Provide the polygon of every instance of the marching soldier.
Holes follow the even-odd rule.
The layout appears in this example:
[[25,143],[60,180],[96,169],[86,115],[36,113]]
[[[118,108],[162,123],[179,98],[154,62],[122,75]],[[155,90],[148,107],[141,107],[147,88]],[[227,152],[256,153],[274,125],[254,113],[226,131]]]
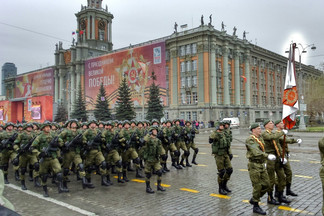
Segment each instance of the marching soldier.
[[254,123],[250,126],[250,130],[252,133],[252,135],[246,139],[246,145],[247,151],[246,156],[248,160],[248,168],[250,179],[252,183],[253,189],[252,197],[249,202],[253,205],[253,212],[263,215],[266,215],[266,212],[262,210],[258,203],[260,202],[260,198],[267,192],[268,192],[270,187],[270,183],[267,171],[265,165],[267,158],[270,160],[274,160],[276,159],[275,155],[271,154],[267,154],[265,151],[265,144],[262,138],[261,133],[261,128],[259,124]]
[[232,160],[233,156],[231,149],[232,137],[232,132],[230,128],[230,122],[231,124],[230,120],[226,120],[225,122],[224,120],[224,132],[226,137],[229,144],[228,152],[229,154],[230,160]]
[[[273,154],[278,158],[274,161],[270,160],[267,161],[267,170],[270,182],[270,189],[268,193],[268,203],[271,204],[278,205],[283,202],[284,203],[290,203],[290,201],[286,199],[283,195],[283,191],[285,187],[285,183],[286,183],[284,171],[282,165],[288,161],[285,159],[285,157],[283,161],[281,157],[282,151],[281,147],[279,143],[279,138],[288,132],[285,130],[274,133],[272,131],[274,127],[274,123],[271,120],[267,119],[264,122],[264,126],[266,131],[262,133],[262,137],[265,143],[265,152],[269,154]],[[278,178],[278,202],[273,196],[273,189],[275,182],[275,173]]]
[[[11,122],[9,122],[4,126],[5,132],[4,132],[0,134],[1,146],[1,169],[3,170],[4,176],[5,184],[9,184],[8,177],[9,160],[13,160],[16,157],[19,146],[16,144],[14,142],[18,135],[13,129],[15,125]],[[19,170],[18,172],[19,167],[17,166],[13,166],[15,173],[15,180],[17,181],[21,180],[19,178]]]
[[88,125],[89,129],[86,130],[83,134],[83,141],[85,152],[83,153],[85,156],[85,167],[87,183],[87,187],[90,188],[94,188],[94,186],[91,182],[91,174],[94,165],[99,168],[100,173],[101,177],[101,185],[104,186],[110,186],[110,184],[106,181],[107,177],[107,164],[101,150],[101,146],[104,141],[105,143],[105,138],[104,136],[98,128],[97,130],[97,123],[95,120],[91,120]]
[[225,195],[226,195],[232,191],[227,187],[227,183],[233,171],[233,170],[229,156],[228,152],[229,144],[223,131],[224,129],[224,125],[221,121],[215,131],[210,135],[209,139],[209,143],[213,144],[212,145],[212,153],[214,156],[216,163],[216,164],[218,171],[218,175],[219,193]]
[[[37,156],[29,151],[29,149],[33,141],[35,136],[32,132],[33,128],[33,124],[28,123],[24,125],[24,132],[20,133],[14,143],[19,146],[18,153],[16,157],[13,161],[13,164],[18,165],[19,163],[20,171],[21,189],[23,190],[27,190],[27,188],[25,184],[25,174],[27,170],[27,164],[29,164],[29,177],[31,177],[30,181],[33,181],[33,177],[36,178],[35,182],[35,186],[40,186],[38,180],[39,170],[39,166],[37,158]],[[33,170],[35,174],[33,175]],[[33,169],[36,168],[35,170]]]
[[[292,172],[289,160],[289,151],[288,144],[292,144],[297,143],[299,144],[303,141],[300,139],[290,139],[286,138],[285,141],[285,154],[287,157],[287,163],[283,165],[284,172],[286,177],[286,195],[297,196],[299,196],[291,190],[292,176]],[[277,131],[282,131],[284,128],[284,123],[281,121],[283,120],[279,120],[275,121],[275,126],[277,127]],[[279,142],[282,149],[284,145],[284,141],[283,137],[280,137]],[[276,184],[276,188],[278,187]]]
[[83,144],[82,141],[82,136],[83,135],[78,132],[79,125],[77,119],[73,119],[69,121],[69,127],[59,134],[59,138],[63,141],[64,145],[62,149],[63,149],[63,183],[63,187],[65,191],[69,191],[67,187],[67,183],[68,179],[69,169],[72,162],[76,165],[77,169],[77,176],[81,178],[82,180],[82,185],[84,190],[88,185],[85,176],[85,169],[84,164],[81,158],[81,152]]
[[[324,137],[320,139],[318,143],[319,148],[320,152],[321,160],[321,166],[319,174],[322,182],[322,187],[323,199],[324,201]],[[322,214],[324,214],[324,202],[322,201],[323,205],[322,203]]]
[[51,132],[51,122],[45,121],[39,128],[43,131],[40,135],[36,137],[31,146],[30,150],[40,158],[40,168],[39,172],[41,179],[41,183],[43,187],[44,192],[43,196],[48,197],[47,181],[48,175],[49,170],[52,170],[54,175],[56,175],[57,179],[59,183],[58,188],[58,193],[64,192],[68,192],[63,189],[63,181],[62,183],[63,178],[61,170],[61,166],[57,158],[57,148],[63,144],[61,138],[55,137]]
[[[178,153],[179,151],[179,155],[175,155],[176,157],[177,165],[182,165],[180,164],[179,163],[180,149],[182,149],[184,151],[182,157],[183,158],[185,158],[189,156],[189,152],[186,146],[184,139],[184,129],[180,124],[180,120],[178,119],[176,119],[174,128],[176,140],[175,139],[175,143]],[[183,167],[186,167],[183,165],[182,163]],[[181,168],[180,166],[177,167]]]
[[192,123],[190,121],[186,121],[186,127],[184,128],[185,140],[186,146],[188,150],[188,156],[184,157],[184,155],[181,156],[183,156],[180,163],[183,167],[184,166],[183,161],[186,160],[186,166],[190,167],[193,165],[190,165],[189,161],[190,149],[191,147],[194,151],[194,153],[192,161],[193,164],[197,165],[196,161],[195,160],[199,150],[196,146],[194,142],[195,134],[198,134],[199,132],[198,130],[192,127]]
[[157,138],[158,130],[158,126],[151,126],[149,130],[149,136],[145,136],[145,145],[143,148],[143,153],[142,151],[144,162],[145,160],[146,187],[146,192],[149,193],[154,193],[154,192],[150,186],[150,180],[153,170],[157,175],[157,190],[160,191],[165,191],[165,190],[161,185],[162,168],[160,164],[160,158],[162,150],[162,148],[161,141]]

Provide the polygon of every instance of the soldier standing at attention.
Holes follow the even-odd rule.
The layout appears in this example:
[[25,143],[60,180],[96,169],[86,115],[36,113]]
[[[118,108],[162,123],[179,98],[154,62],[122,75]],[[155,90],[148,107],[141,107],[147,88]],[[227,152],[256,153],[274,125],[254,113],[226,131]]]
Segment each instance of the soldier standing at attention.
[[322,187],[323,199],[322,204],[323,202],[322,207],[322,213],[324,216],[324,137],[320,139],[318,143],[319,148],[320,152],[321,160],[321,165],[323,166],[321,166],[319,174],[322,182]]
[[150,180],[152,173],[152,171],[155,171],[158,177],[157,178],[157,190],[160,191],[165,191],[165,190],[161,185],[162,167],[160,163],[160,158],[162,150],[162,146],[161,141],[157,138],[158,130],[158,126],[151,126],[149,130],[150,135],[145,137],[145,145],[142,152],[144,161],[145,161],[146,187],[146,192],[149,193],[154,193],[154,192],[150,186]]
[[233,170],[229,156],[228,152],[229,144],[223,131],[224,129],[224,125],[222,122],[216,127],[216,131],[215,131],[210,135],[209,139],[209,143],[213,144],[212,145],[212,153],[214,156],[216,163],[216,164],[218,171],[218,175],[219,193],[223,195],[228,195],[226,194],[232,191],[228,189],[227,184],[228,180],[229,180]]
[[[285,141],[285,156],[287,156],[287,163],[283,165],[284,172],[286,176],[286,195],[297,196],[299,196],[291,190],[292,176],[292,172],[291,167],[289,161],[289,151],[288,144],[292,144],[297,143],[299,144],[303,141],[300,139],[290,139],[286,138]],[[277,127],[277,131],[281,132],[284,128],[284,123],[281,121],[283,120],[279,120],[275,121],[275,126]],[[283,137],[280,137],[279,141],[281,148],[283,148],[284,142],[284,141]],[[276,184],[276,188],[278,187]]]
[[[283,191],[285,187],[285,183],[286,183],[284,171],[282,164],[286,164],[287,160],[286,159],[282,160],[281,155],[282,155],[282,151],[281,147],[279,143],[279,138],[285,134],[287,134],[287,130],[279,131],[273,133],[272,131],[274,128],[274,124],[271,120],[267,119],[264,122],[264,126],[266,131],[262,133],[262,137],[265,143],[265,152],[269,154],[273,154],[278,158],[274,161],[268,160],[267,163],[267,170],[270,182],[270,189],[268,193],[268,203],[271,204],[278,205],[283,202],[284,203],[290,203],[290,201],[286,199],[283,195]],[[275,182],[275,178],[276,174],[278,178],[278,202],[273,196],[273,190]]]
[[228,120],[226,121],[224,121],[224,132],[228,142],[229,142],[229,146],[228,151],[230,159],[231,161],[233,157],[233,156],[232,152],[230,146],[231,148],[232,136],[232,132],[230,128],[230,123],[232,123]]
[[259,124],[254,123],[250,127],[252,134],[251,136],[247,138],[246,142],[246,146],[247,150],[246,156],[248,160],[248,168],[250,179],[252,183],[253,190],[252,197],[249,202],[253,205],[253,212],[263,215],[266,215],[266,212],[261,209],[258,203],[260,202],[260,198],[268,191],[270,187],[270,183],[267,171],[265,165],[267,158],[270,160],[274,160],[276,159],[275,155],[271,154],[267,154],[265,151],[265,145],[264,141],[261,136],[261,128]]

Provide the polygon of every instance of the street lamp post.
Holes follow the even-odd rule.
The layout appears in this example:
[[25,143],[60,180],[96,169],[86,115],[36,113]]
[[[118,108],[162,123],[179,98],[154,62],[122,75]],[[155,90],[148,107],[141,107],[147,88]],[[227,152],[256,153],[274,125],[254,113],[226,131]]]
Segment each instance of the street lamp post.
[[305,106],[304,102],[303,87],[303,79],[301,63],[301,56],[302,54],[307,52],[306,49],[310,47],[311,47],[312,50],[315,50],[316,48],[314,44],[307,45],[306,47],[302,47],[304,46],[300,43],[297,44],[301,47],[301,51],[297,45],[296,48],[298,49],[299,55],[299,78],[300,82],[299,91],[301,96],[300,107],[300,115],[299,130],[306,130],[306,127],[304,117],[304,110]]

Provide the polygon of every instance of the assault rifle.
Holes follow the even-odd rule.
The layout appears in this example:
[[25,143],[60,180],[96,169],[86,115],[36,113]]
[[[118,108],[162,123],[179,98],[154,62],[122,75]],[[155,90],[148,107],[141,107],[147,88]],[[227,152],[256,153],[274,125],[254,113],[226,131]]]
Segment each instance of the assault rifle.
[[81,133],[79,134],[73,138],[70,142],[66,142],[65,144],[65,148],[68,149],[72,147],[74,147],[78,145],[81,141],[83,134]]
[[191,141],[192,143],[195,137],[195,130],[193,129],[189,132],[191,133],[187,133],[185,137],[185,140],[186,144],[190,143]]
[[136,131],[135,131],[131,134],[130,139],[126,140],[126,143],[124,148],[124,152],[128,150],[132,145],[130,145],[134,142],[136,142],[136,136],[135,138]]
[[30,147],[35,139],[36,139],[36,136],[29,141],[29,142],[24,145],[21,146],[18,151],[16,157],[12,160],[12,164],[15,166],[18,166],[19,164],[19,159],[20,155],[22,155],[24,153],[28,152]]
[[88,141],[86,145],[87,145],[85,151],[84,150],[83,155],[87,155],[88,151],[92,149],[94,145],[94,144],[99,145],[100,145],[101,141],[102,143],[101,136],[102,132],[100,130],[95,137],[90,141]]
[[6,148],[11,149],[13,148],[13,144],[18,135],[18,133],[14,133],[12,136],[7,139],[1,141],[1,150],[6,149]]
[[57,136],[53,138],[47,147],[43,147],[42,151],[39,156],[40,158],[39,162],[42,163],[45,157],[49,157],[51,156],[51,152],[55,152],[57,151],[58,141],[58,136]]

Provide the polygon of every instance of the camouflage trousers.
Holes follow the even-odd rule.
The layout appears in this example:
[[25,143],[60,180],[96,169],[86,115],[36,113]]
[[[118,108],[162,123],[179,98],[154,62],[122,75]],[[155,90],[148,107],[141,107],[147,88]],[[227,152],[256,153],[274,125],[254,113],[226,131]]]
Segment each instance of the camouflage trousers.
[[229,180],[231,175],[233,171],[231,164],[230,158],[229,158],[228,154],[223,154],[225,155],[214,155],[215,160],[218,171],[218,183],[220,183],[224,181],[228,181]]
[[[105,176],[107,173],[107,169],[102,169],[102,167],[100,166],[105,160],[104,156],[103,156],[102,152],[96,149],[92,149],[86,156],[85,162],[85,166],[86,170],[93,165],[99,166],[99,168],[100,174]],[[90,178],[91,174],[90,172],[86,172],[86,177],[89,178]]]
[[[319,175],[320,175],[321,180],[322,184],[322,188],[323,200],[324,201],[324,166],[321,166]],[[322,204],[322,214],[324,214],[324,203],[323,201]]]
[[[40,176],[46,175],[51,171],[53,171],[54,174],[60,173],[61,171],[61,166],[57,158],[56,158],[46,157],[48,158],[44,158],[42,162],[40,164],[40,168],[39,172]],[[42,181],[41,182],[43,186],[46,185],[46,182],[45,182],[42,177]]]
[[[65,169],[69,169],[72,162],[77,166],[82,163],[82,160],[80,154],[79,154],[75,151],[69,151],[63,154],[63,163],[62,167]],[[85,176],[85,171],[79,171],[80,178]]]
[[[120,155],[117,150],[114,150],[114,149],[110,151],[105,155],[105,159],[109,166],[110,165],[116,165],[116,163],[122,159]],[[116,167],[116,172],[118,173],[122,172],[122,168],[117,166]]]
[[270,185],[269,192],[273,193],[272,192],[276,181],[276,177],[277,175],[278,183],[278,190],[279,192],[283,192],[284,189],[286,184],[286,180],[285,176],[284,169],[280,163],[279,159],[278,159],[274,161],[267,160],[267,170],[270,182]]
[[[1,162],[0,166],[4,168],[3,169],[4,174],[8,174],[9,160],[11,160],[11,161],[16,157],[17,153],[13,150],[5,150],[3,151],[2,152],[1,158]],[[19,169],[19,166],[13,166],[13,167],[15,171]]]
[[270,185],[268,174],[264,163],[249,162],[248,164],[248,168],[250,179],[252,183],[253,190],[252,194],[252,198],[254,202],[260,202],[260,198],[267,192],[269,191]]
[[[27,164],[31,165],[29,166],[30,168],[33,167],[34,164],[38,162],[36,155],[31,153],[24,153],[26,154],[22,154],[19,158],[19,164],[18,166],[21,170],[20,180],[25,180],[25,173],[23,173],[22,168],[25,168],[26,171],[27,165]],[[34,170],[33,171],[33,176],[34,178],[38,176],[39,176],[39,172]]]

